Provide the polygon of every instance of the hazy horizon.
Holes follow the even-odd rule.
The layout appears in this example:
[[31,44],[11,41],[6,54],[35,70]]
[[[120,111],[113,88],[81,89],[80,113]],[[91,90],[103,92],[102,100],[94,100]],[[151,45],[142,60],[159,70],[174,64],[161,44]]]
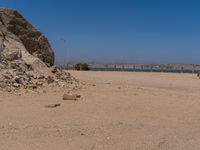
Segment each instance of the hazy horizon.
[[76,60],[83,61],[110,62],[124,62],[150,64],[200,64],[200,19],[200,2],[194,0],[188,1],[182,1],[174,0],[164,1],[154,0],[150,1],[146,0],[123,0],[97,1],[87,0],[83,1],[79,0],[41,0],[1,0],[0,3],[1,7],[6,7],[16,9],[48,38],[56,54],[56,61],[62,61],[66,59],[70,61]]

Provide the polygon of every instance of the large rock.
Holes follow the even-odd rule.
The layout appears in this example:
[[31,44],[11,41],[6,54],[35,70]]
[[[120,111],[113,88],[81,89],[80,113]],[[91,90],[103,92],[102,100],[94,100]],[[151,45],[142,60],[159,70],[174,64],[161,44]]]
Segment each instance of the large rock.
[[69,81],[74,79],[70,75],[64,71],[60,70],[54,66],[53,67],[54,61],[54,53],[47,39],[29,23],[16,11],[11,9],[0,9],[0,89],[6,89],[7,91],[11,91],[16,89],[27,88],[32,88],[34,89],[41,86],[45,86],[49,85],[63,87],[67,87],[68,83],[72,81]]
[[[10,9],[0,8],[0,54],[3,50],[5,59],[11,60],[15,60],[19,58],[20,58],[20,54],[22,50],[23,49],[24,49],[32,55],[38,58],[45,63],[51,67],[54,63],[54,53],[47,39],[42,33],[38,31],[19,14],[16,10]],[[22,46],[23,48],[20,47]]]

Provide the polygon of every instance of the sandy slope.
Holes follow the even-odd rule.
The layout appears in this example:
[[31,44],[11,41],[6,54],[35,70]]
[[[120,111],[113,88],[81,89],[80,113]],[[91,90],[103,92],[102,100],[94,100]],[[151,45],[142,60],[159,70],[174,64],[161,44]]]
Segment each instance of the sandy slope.
[[[86,83],[81,90],[76,92],[82,94],[82,100],[78,101],[62,101],[62,95],[64,91],[42,93],[31,93],[24,95],[9,95],[5,93],[0,93],[0,149],[3,150],[200,150],[200,81],[195,75],[187,74],[153,73],[136,73],[114,72],[70,72],[77,78]],[[61,107],[53,108],[45,108],[44,105],[54,103],[61,103]]]

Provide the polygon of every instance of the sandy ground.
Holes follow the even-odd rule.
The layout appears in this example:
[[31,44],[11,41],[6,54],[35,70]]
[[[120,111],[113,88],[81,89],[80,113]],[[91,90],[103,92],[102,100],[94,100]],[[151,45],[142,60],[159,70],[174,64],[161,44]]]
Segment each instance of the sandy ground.
[[[189,74],[151,73],[104,72],[73,72],[72,70],[71,74],[85,83],[82,89],[75,92],[82,95],[82,99],[78,101],[62,101],[62,97],[64,91],[41,93],[28,93],[24,95],[10,95],[6,93],[0,93],[0,150],[200,150],[200,81],[195,75]],[[50,103],[61,103],[61,106],[56,108],[45,108],[44,106]]]

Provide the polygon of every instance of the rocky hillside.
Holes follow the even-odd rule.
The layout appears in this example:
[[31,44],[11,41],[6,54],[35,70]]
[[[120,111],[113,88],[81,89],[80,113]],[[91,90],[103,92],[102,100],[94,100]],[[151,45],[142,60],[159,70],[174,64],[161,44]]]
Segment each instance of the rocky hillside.
[[15,10],[2,8],[0,10],[0,88],[5,89],[11,90],[21,88],[36,88],[43,85],[48,84],[56,84],[64,86],[70,79],[70,75],[67,73],[57,69],[54,65],[54,53],[46,37],[42,33],[38,31]]
[[[11,46],[13,50],[19,49],[21,45],[16,45],[17,42],[20,42],[27,51],[34,56],[38,57],[41,60],[47,64],[51,66],[54,64],[54,53],[46,37],[42,35],[42,33],[38,31],[20,15],[17,11],[10,9],[0,9],[0,32],[1,40],[4,44],[5,48],[10,48],[7,46]],[[12,42],[15,41],[15,43]]]

